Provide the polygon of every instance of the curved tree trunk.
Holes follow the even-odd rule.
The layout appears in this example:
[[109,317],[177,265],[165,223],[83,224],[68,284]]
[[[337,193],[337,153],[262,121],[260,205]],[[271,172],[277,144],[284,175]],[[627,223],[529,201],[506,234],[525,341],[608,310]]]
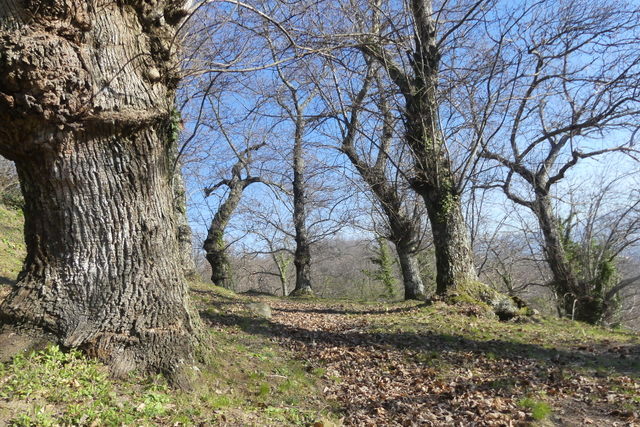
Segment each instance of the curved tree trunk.
[[221,205],[215,215],[208,230],[208,234],[203,246],[206,252],[206,257],[212,269],[212,273],[211,280],[215,285],[230,289],[234,287],[230,264],[227,254],[227,246],[224,240],[224,232],[231,218],[241,199],[244,186],[243,181],[234,181],[229,184],[230,190],[228,197]]
[[[179,380],[183,365],[193,360],[195,321],[191,314],[179,252],[178,220],[174,204],[172,148],[177,136],[173,100],[176,82],[175,48],[170,44],[180,12],[173,2],[158,1],[152,9],[143,2],[91,2],[75,0],[53,1],[0,2],[0,120],[7,125],[1,130],[0,153],[16,162],[25,199],[25,237],[28,254],[17,284],[0,308],[0,321],[15,330],[48,334],[64,346],[78,347],[108,363],[117,376],[135,369],[164,372]],[[162,21],[151,15],[164,11]]]
[[203,248],[206,252],[206,257],[212,269],[211,279],[214,284],[229,289],[234,288],[231,266],[227,254],[227,245],[224,240],[225,230],[241,200],[243,191],[250,185],[257,182],[262,182],[261,178],[248,176],[241,178],[242,172],[245,168],[248,174],[248,167],[251,162],[251,154],[266,144],[262,143],[249,147],[238,154],[238,160],[231,169],[231,179],[223,179],[215,185],[204,190],[207,197],[220,186],[226,186],[230,189],[228,196],[220,205],[211,222],[208,232],[207,238],[204,242]]
[[411,0],[411,9],[415,24],[415,34],[416,48],[412,65],[415,77],[412,82],[414,89],[409,93],[405,91],[405,96],[407,103],[407,140],[414,153],[416,172],[413,187],[424,199],[431,225],[433,234],[437,274],[437,295],[455,294],[465,285],[477,279],[467,227],[462,213],[461,198],[457,188],[457,182],[439,124],[437,95],[439,65],[441,53],[437,43],[437,32],[436,23],[432,15],[432,0]]
[[364,88],[359,95],[351,121],[351,126],[347,135],[344,139],[341,149],[367,184],[378,201],[380,206],[386,217],[389,225],[389,240],[394,242],[400,263],[401,272],[403,277],[404,295],[405,300],[414,299],[425,299],[426,295],[415,254],[417,250],[420,232],[419,219],[415,214],[411,216],[407,214],[397,184],[393,185],[387,177],[386,172],[386,166],[388,162],[388,156],[387,152],[392,134],[390,127],[391,119],[385,99],[381,103],[385,125],[380,140],[379,151],[375,163],[369,164],[358,155],[354,146],[354,135],[357,122],[356,117],[359,102],[364,98]]

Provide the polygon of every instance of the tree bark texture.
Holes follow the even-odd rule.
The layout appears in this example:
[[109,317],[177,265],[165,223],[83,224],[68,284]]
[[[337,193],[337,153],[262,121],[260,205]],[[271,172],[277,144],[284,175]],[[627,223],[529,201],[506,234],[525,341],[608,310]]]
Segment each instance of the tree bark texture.
[[231,169],[231,179],[223,179],[215,185],[204,190],[207,197],[219,187],[226,186],[229,190],[227,197],[220,205],[211,222],[203,248],[206,252],[206,257],[212,269],[211,279],[214,284],[229,289],[234,288],[231,266],[227,254],[227,246],[224,240],[225,230],[241,200],[243,192],[247,186],[257,182],[261,182],[261,178],[248,176],[242,179],[242,172],[245,168],[248,174],[248,167],[251,162],[251,153],[266,145],[262,143],[247,148],[239,154],[238,159]]
[[311,253],[306,222],[307,222],[304,164],[303,135],[303,131],[304,125],[302,117],[298,114],[296,124],[296,128],[293,153],[294,170],[293,187],[293,197],[294,209],[293,218],[295,230],[295,235],[296,249],[294,255],[294,263],[296,271],[296,282],[295,287],[292,293],[296,295],[312,293],[311,270]]
[[424,300],[426,297],[426,291],[420,273],[419,263],[416,257],[416,249],[412,242],[405,243],[401,242],[396,244],[396,249],[400,265],[403,281],[405,294],[404,295],[404,300]]
[[25,201],[25,237],[28,255],[16,286],[0,308],[0,322],[17,330],[45,332],[66,347],[78,347],[108,363],[116,376],[135,370],[163,372],[178,378],[184,364],[192,361],[196,319],[191,313],[179,252],[179,224],[174,204],[173,155],[177,134],[172,98],[178,81],[175,46],[170,45],[181,13],[179,2],[159,1],[152,7],[144,1],[0,0],[0,120],[5,124],[0,131],[0,153],[16,162]]
[[436,293],[442,296],[457,293],[458,287],[478,280],[475,269],[471,247],[469,240],[467,227],[463,217],[461,203],[458,195],[446,189],[439,189],[428,186],[418,185],[419,193],[424,198],[431,226],[435,253],[437,278],[436,283]]
[[[179,250],[180,263],[186,278],[192,279],[196,277],[196,269],[195,260],[193,255],[192,236],[192,231],[188,221],[187,212],[187,200],[185,184],[180,165],[176,163],[176,169],[173,175],[174,207],[177,214],[177,223]],[[171,157],[173,157],[174,164],[177,157],[177,149]]]

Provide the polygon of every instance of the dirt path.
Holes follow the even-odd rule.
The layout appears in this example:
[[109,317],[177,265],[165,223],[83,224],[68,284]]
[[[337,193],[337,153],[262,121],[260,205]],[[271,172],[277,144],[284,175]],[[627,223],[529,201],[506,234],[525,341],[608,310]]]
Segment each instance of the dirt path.
[[[588,376],[571,368],[564,356],[544,358],[505,350],[496,343],[471,342],[464,339],[442,335],[426,330],[416,333],[389,333],[379,328],[380,321],[395,316],[413,316],[421,310],[419,306],[405,306],[394,311],[339,305],[331,306],[316,304],[270,300],[274,315],[270,327],[277,340],[293,350],[313,367],[325,369],[329,384],[324,391],[329,399],[334,399],[345,409],[344,423],[348,425],[531,425],[635,425],[638,421],[638,395],[629,394],[629,390],[639,390],[637,381],[626,376],[606,377]],[[528,396],[543,396],[538,399],[523,400]],[[544,417],[549,408],[553,413]]]

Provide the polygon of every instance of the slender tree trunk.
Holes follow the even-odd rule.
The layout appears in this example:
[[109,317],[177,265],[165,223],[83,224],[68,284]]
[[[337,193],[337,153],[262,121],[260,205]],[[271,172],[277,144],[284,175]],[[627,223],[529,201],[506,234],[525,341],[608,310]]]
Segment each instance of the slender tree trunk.
[[292,294],[297,295],[312,293],[311,274],[311,254],[306,223],[306,200],[305,187],[303,142],[302,133],[303,127],[300,116],[296,125],[296,132],[293,151],[294,161],[293,196],[294,207],[293,222],[294,220],[296,249],[294,255],[294,263],[296,270],[296,284]]
[[[180,262],[186,278],[193,279],[196,277],[196,267],[193,254],[192,237],[192,231],[187,218],[187,201],[185,185],[180,167],[177,164],[177,168],[174,173],[173,178],[174,202],[174,208],[177,214],[177,222]],[[173,154],[174,162],[178,152]]]
[[389,223],[390,240],[394,242],[400,263],[405,292],[404,299],[425,299],[426,296],[417,261],[415,257],[419,232],[418,221],[414,218],[409,217],[405,212],[398,190],[388,183],[385,173],[386,155],[383,149],[386,145],[383,135],[383,141],[377,162],[373,166],[367,164],[358,156],[351,141],[346,139],[341,149],[349,159],[375,196],[378,201]]
[[208,234],[203,247],[206,252],[206,257],[212,268],[212,274],[211,279],[214,284],[229,289],[233,289],[233,281],[230,263],[227,256],[227,246],[224,240],[224,232],[229,222],[241,199],[244,185],[241,181],[232,181],[229,185],[230,191],[228,197],[219,208],[214,217],[208,230]]
[[419,264],[415,255],[415,249],[411,243],[400,242],[396,244],[396,249],[399,259],[405,292],[404,297],[405,300],[415,299],[416,300],[424,300],[426,297],[426,292],[420,273]]
[[282,296],[288,296],[288,276],[287,271],[290,264],[290,259],[287,259],[287,257],[278,253],[273,253],[273,259],[278,269],[278,276],[281,284]]
[[[21,333],[46,334],[65,346],[78,347],[108,363],[117,376],[135,369],[164,372],[179,380],[183,365],[192,361],[196,319],[190,313],[187,289],[179,259],[179,231],[174,203],[172,155],[177,134],[172,111],[174,90],[177,83],[175,53],[170,46],[177,18],[176,2],[158,1],[153,11],[139,1],[133,6],[121,2],[51,1],[0,2],[0,121],[6,124],[0,131],[0,153],[16,162],[25,201],[25,237],[28,254],[19,281],[0,308],[0,323]],[[155,22],[151,16],[157,9],[165,12],[165,22]]]

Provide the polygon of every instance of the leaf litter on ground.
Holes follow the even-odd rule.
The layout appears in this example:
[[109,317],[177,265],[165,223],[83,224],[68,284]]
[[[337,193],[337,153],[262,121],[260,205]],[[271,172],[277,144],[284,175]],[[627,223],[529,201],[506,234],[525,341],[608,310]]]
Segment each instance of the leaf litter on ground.
[[327,382],[322,392],[342,411],[344,425],[480,425],[495,426],[546,425],[635,425],[639,423],[640,401],[638,374],[640,370],[640,339],[636,333],[607,330],[563,320],[541,319],[531,323],[508,323],[489,318],[467,316],[469,309],[437,303],[429,306],[416,302],[389,304],[365,304],[261,298],[273,308],[273,318],[262,326],[250,325],[251,332],[269,335],[273,340],[290,349],[312,369],[322,369]]

